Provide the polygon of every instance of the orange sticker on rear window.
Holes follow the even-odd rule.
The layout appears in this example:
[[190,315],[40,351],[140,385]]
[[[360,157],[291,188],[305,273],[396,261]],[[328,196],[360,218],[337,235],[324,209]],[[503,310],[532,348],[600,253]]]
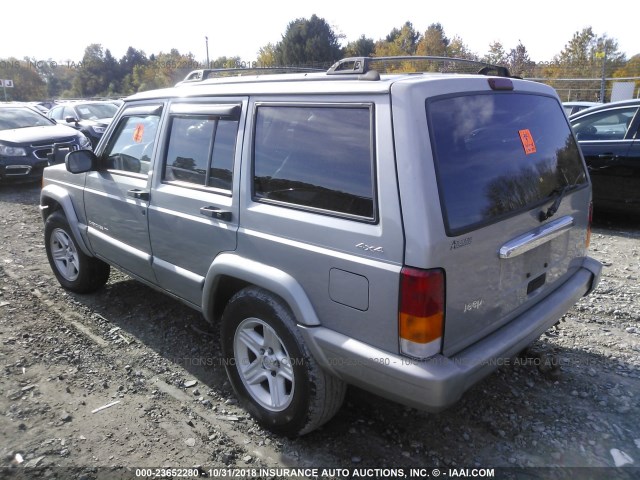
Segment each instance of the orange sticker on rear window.
[[137,143],[143,142],[142,141],[144,133],[144,125],[142,124],[138,124],[135,129],[133,135],[133,140]]
[[519,135],[526,155],[536,153],[536,146],[532,135],[529,129],[525,129],[523,130],[519,130]]

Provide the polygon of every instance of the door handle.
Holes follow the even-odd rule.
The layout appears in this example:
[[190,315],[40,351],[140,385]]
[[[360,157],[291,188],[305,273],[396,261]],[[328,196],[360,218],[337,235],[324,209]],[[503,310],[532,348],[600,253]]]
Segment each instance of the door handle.
[[614,160],[618,158],[618,156],[613,153],[603,153],[605,154],[600,154],[599,153],[598,158],[603,159],[610,159]]
[[199,209],[200,213],[201,214],[208,217],[226,221],[230,221],[232,217],[232,213],[230,211],[222,210],[219,208],[212,206],[204,206]]
[[149,192],[147,191],[142,190],[138,189],[132,189],[127,191],[127,195],[134,198],[139,200],[148,201],[150,197]]

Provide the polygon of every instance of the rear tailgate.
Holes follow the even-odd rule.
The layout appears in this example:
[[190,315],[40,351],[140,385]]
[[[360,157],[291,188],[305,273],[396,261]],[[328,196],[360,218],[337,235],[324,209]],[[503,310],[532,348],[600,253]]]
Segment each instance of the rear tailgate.
[[[422,94],[425,135],[429,145],[420,149],[423,162],[420,171],[401,179],[423,190],[424,209],[421,216],[414,206],[408,207],[403,197],[403,214],[407,236],[406,265],[422,268],[444,268],[446,280],[446,298],[443,354],[452,355],[489,334],[541,301],[571,276],[583,264],[591,192],[586,169],[560,104],[551,89],[528,82],[502,79],[501,87],[512,85],[513,89],[495,90],[487,78],[448,79],[448,83],[426,82]],[[398,155],[399,172],[403,171],[402,146]],[[424,236],[409,234],[412,230],[424,232]],[[413,88],[412,96],[417,96],[419,89]]]

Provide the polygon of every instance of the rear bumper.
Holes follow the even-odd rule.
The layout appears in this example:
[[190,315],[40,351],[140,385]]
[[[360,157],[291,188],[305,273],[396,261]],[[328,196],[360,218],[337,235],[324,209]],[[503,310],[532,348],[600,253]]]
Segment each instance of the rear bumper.
[[587,257],[580,269],[561,286],[539,303],[506,325],[452,357],[438,355],[422,362],[380,350],[324,327],[300,327],[314,356],[323,367],[347,382],[387,398],[412,407],[430,411],[440,411],[456,402],[467,389],[518,354],[558,321],[581,297],[591,292],[598,283],[602,266],[595,260]]

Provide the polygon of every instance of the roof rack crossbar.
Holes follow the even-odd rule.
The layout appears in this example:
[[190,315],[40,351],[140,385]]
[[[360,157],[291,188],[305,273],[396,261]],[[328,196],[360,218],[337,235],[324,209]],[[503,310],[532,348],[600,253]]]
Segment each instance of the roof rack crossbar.
[[509,71],[506,67],[494,65],[479,61],[461,58],[437,56],[386,56],[384,57],[350,57],[342,59],[332,65],[327,72],[328,75],[332,75],[365,74],[370,71],[373,63],[396,61],[432,61],[472,64],[482,67],[475,73],[483,75],[489,75],[505,77],[511,77]]

